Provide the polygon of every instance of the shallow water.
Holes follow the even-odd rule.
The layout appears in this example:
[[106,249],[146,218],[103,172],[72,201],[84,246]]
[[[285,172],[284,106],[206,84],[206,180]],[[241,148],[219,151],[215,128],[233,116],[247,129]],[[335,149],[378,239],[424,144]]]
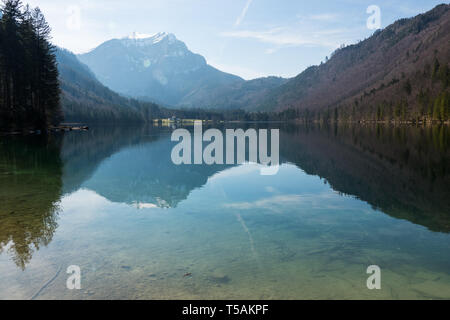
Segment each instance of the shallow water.
[[[422,128],[402,127],[316,127],[271,125],[280,128],[280,153],[282,164],[276,176],[261,176],[258,165],[222,166],[174,166],[169,157],[174,144],[170,140],[171,129],[150,127],[95,128],[88,132],[74,132],[48,138],[0,138],[0,299],[351,299],[450,299],[450,181],[449,130],[445,127]],[[66,268],[76,264],[82,269],[81,290],[68,290]],[[368,290],[366,268],[377,264],[381,269],[381,290]]]

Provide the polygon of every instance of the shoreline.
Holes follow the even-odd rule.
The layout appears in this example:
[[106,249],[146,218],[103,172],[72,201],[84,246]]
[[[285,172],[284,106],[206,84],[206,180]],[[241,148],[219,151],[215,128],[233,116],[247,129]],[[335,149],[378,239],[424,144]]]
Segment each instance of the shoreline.
[[87,131],[89,130],[89,126],[83,124],[75,125],[61,124],[63,125],[56,126],[52,126],[48,128],[47,128],[46,132],[41,130],[27,129],[8,131],[0,131],[0,136],[19,136],[38,135],[42,135],[52,133],[66,132],[75,131]]
[[[349,121],[321,121],[317,120],[311,121],[307,121],[299,119],[293,120],[255,121],[237,120],[227,121],[199,120],[206,124],[257,124],[275,124],[279,123],[284,124],[307,125],[307,124],[320,125],[373,125],[406,126],[418,126],[425,127],[442,125],[446,126],[450,125],[450,121],[422,121],[418,122],[410,121],[377,121],[373,120]],[[39,130],[27,129],[8,131],[0,131],[0,136],[16,136],[39,135],[54,133],[77,131],[90,131],[90,125],[79,123],[64,123],[60,125],[49,127],[46,132]],[[194,121],[166,122],[149,121],[146,125],[157,126],[182,125],[193,125]],[[124,125],[128,122],[116,123],[94,123],[91,125]]]

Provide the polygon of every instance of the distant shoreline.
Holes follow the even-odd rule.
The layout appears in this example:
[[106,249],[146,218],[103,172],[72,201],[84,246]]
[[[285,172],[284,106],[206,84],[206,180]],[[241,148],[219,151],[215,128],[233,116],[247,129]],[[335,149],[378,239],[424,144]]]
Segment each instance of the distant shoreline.
[[[205,124],[291,124],[302,125],[306,124],[351,125],[383,125],[406,126],[423,126],[450,125],[450,121],[440,122],[442,121],[421,121],[417,122],[411,121],[377,121],[373,120],[357,121],[331,121],[327,122],[314,120],[312,121],[298,120],[300,119],[283,121],[284,120],[263,121],[249,120],[251,121],[241,120],[226,121],[222,120],[218,121],[214,120],[190,120],[170,121],[165,121],[161,122],[156,120],[145,123],[138,122],[138,124],[164,127],[168,127],[174,125],[193,125],[195,121],[201,121]],[[48,128],[46,133],[52,133],[76,131],[88,131],[91,126],[116,126],[136,124],[135,122],[125,122],[91,123],[90,124],[73,122],[69,123],[63,123],[57,126],[53,126]],[[45,134],[42,130],[28,129],[16,130],[6,131],[0,131],[0,136],[15,136],[38,135]]]
[[0,136],[18,136],[37,135],[41,135],[45,134],[62,132],[75,131],[88,131],[90,127],[84,124],[62,124],[58,126],[54,126],[47,128],[46,132],[38,129],[27,129],[7,131],[0,131]]

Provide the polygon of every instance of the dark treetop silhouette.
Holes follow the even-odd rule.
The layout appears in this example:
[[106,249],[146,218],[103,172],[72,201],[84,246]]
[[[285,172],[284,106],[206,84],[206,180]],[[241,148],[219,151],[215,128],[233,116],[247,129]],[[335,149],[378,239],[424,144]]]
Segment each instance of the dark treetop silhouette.
[[0,20],[0,128],[7,129],[26,128],[44,130],[50,125],[58,123],[62,119],[62,114],[59,101],[59,94],[58,71],[53,46],[50,42],[50,28],[39,8],[30,9],[28,5],[24,7],[19,0],[6,0],[1,7],[2,16]]

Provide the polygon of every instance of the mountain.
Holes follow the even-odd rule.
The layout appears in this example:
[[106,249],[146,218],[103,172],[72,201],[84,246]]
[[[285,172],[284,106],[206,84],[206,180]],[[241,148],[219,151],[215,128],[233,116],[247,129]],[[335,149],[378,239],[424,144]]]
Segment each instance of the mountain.
[[226,112],[211,111],[196,109],[170,109],[162,107],[150,102],[140,101],[135,99],[124,97],[111,90],[98,81],[96,77],[89,67],[80,62],[74,54],[64,49],[56,48],[56,57],[58,65],[62,109],[65,122],[104,123],[119,122],[148,122],[154,119],[169,118],[173,116],[186,119],[196,119],[233,120],[244,117],[245,113],[233,110]]
[[328,61],[318,66],[311,67],[286,83],[270,91],[250,108],[262,110],[281,110],[291,108],[306,112],[322,112],[321,117],[331,116],[347,120],[375,120],[385,120],[395,118],[406,120],[414,118],[442,120],[449,118],[450,48],[450,5],[442,4],[430,11],[410,19],[402,19],[382,30],[377,31],[369,38],[356,44],[336,50]]
[[205,58],[190,51],[185,44],[176,38],[173,34],[159,33],[150,37],[145,37],[135,34],[133,36],[121,39],[113,39],[102,44],[90,52],[77,57],[90,68],[101,82],[116,92],[129,96],[143,99],[156,101],[160,103],[175,106],[187,104],[192,105],[196,100],[196,95],[202,96],[210,90],[220,86],[227,86],[232,84],[245,82],[244,80],[236,76],[222,72],[207,64]]
[[296,77],[291,79],[271,77],[246,81],[238,77],[220,71],[208,65],[203,57],[192,52],[172,34],[160,33],[153,36],[136,35],[126,38],[107,41],[92,51],[79,57],[94,73],[103,84],[122,94],[146,101],[156,101],[162,104],[178,107],[230,110],[239,109],[250,111],[273,111],[294,110],[292,117],[347,121],[378,120],[382,121],[393,120],[448,120],[450,116],[450,60],[450,5],[442,4],[428,12],[409,19],[402,19],[382,30],[377,31],[369,38],[356,44],[337,49],[326,63],[308,68]]
[[64,116],[66,122],[93,122],[136,121],[143,122],[151,118],[152,115],[159,115],[160,110],[157,105],[150,103],[144,103],[131,99],[125,98],[107,88],[97,80],[95,76],[92,72],[86,65],[82,64],[74,54],[64,49],[56,48],[56,55],[58,66],[61,95],[61,100]]
[[221,110],[238,109],[252,111],[255,104],[256,104],[274,89],[286,83],[289,80],[279,77],[268,77],[245,81],[234,82],[227,85],[216,86],[198,90],[191,95],[186,96],[183,100],[183,105],[187,107],[198,107]]

